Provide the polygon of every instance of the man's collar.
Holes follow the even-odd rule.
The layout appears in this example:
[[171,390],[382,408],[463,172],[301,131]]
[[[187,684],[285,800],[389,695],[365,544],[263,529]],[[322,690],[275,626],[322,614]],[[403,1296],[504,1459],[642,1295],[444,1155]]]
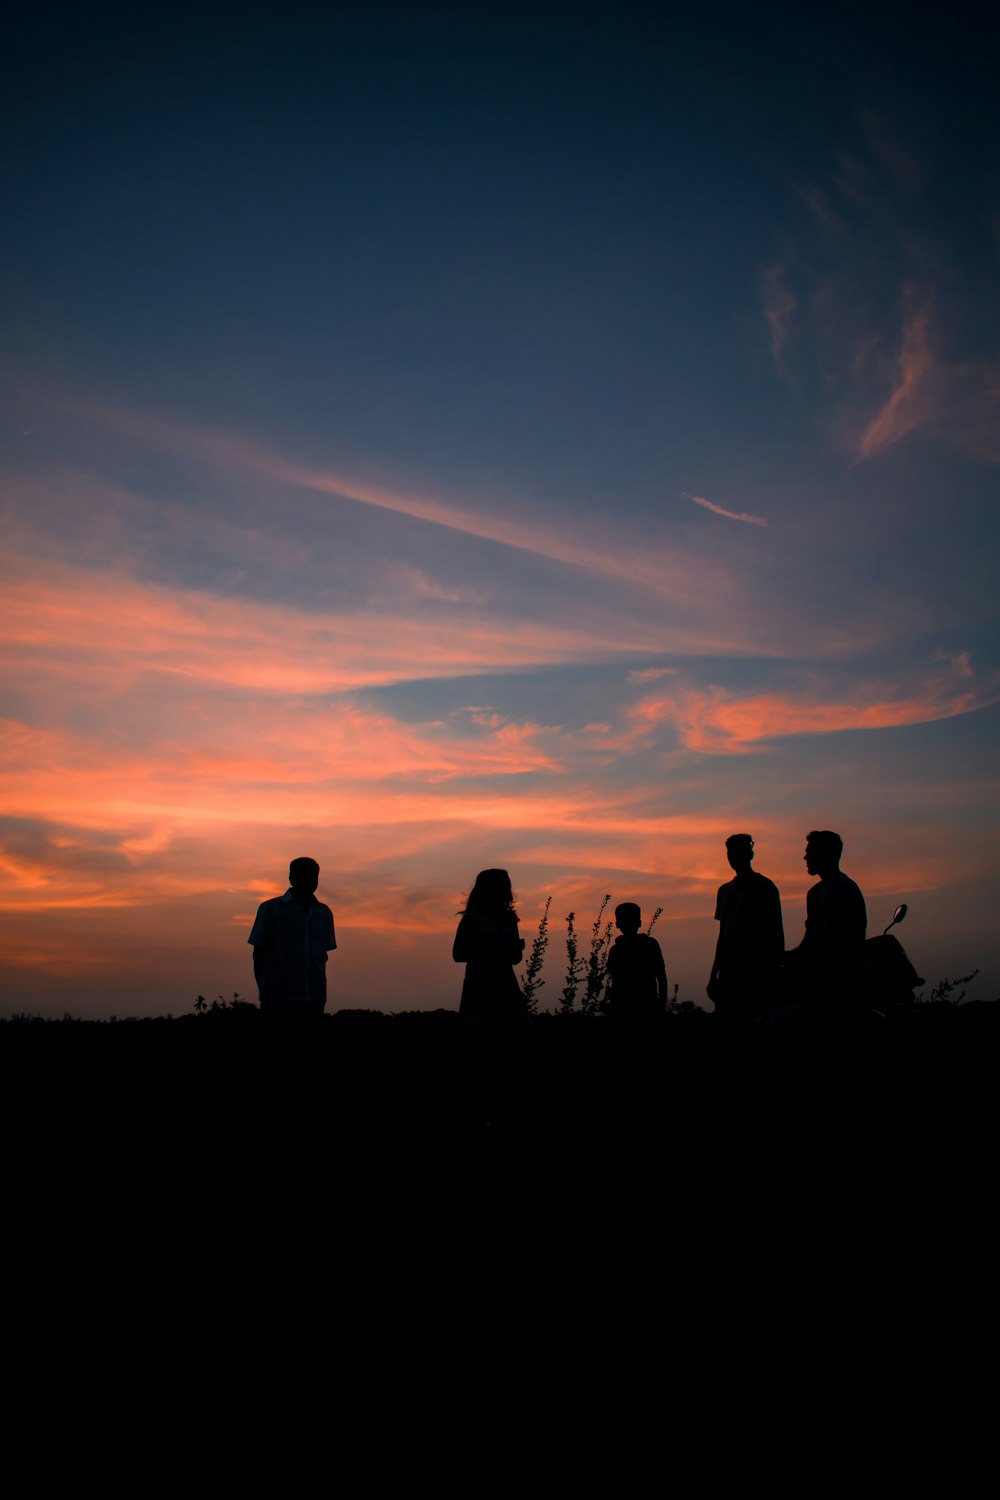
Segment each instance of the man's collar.
[[[292,902],[295,900],[293,887],[289,887],[285,893],[277,900],[284,902]],[[319,904],[315,893],[311,893],[311,897],[310,904]]]

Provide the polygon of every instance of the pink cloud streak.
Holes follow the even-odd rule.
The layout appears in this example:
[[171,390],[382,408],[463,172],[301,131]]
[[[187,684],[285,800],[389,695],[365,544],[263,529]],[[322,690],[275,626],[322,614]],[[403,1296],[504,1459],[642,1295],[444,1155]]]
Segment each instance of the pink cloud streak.
[[768,525],[766,518],[760,517],[744,512],[738,513],[725,508],[706,498],[685,493],[684,497],[696,504],[722,517],[747,524],[763,527]]
[[656,693],[634,705],[628,716],[624,742],[640,743],[664,724],[671,724],[685,748],[709,755],[741,754],[762,749],[767,742],[791,736],[832,734],[850,730],[890,728],[927,723],[967,714],[1000,701],[1000,683],[995,676],[973,685],[957,685],[969,683],[968,655],[963,653],[949,671],[931,675],[908,695],[899,695],[878,684],[861,686],[853,697],[823,701],[808,693],[768,692],[743,696],[717,686]]
[[608,547],[604,528],[577,517],[555,528],[521,505],[504,502],[490,511],[423,493],[407,493],[352,476],[298,464],[233,434],[201,429],[124,408],[49,395],[48,402],[124,438],[236,472],[321,493],[443,527],[644,588],[673,602],[692,604],[704,598],[706,589],[719,581],[718,569],[710,559],[658,545],[631,546],[619,536],[613,549]]
[[517,668],[644,654],[658,641],[655,632],[637,627],[635,635],[584,636],[576,627],[512,619],[495,620],[469,605],[459,621],[371,609],[337,609],[320,616],[278,605],[219,598],[197,592],[137,582],[118,574],[48,564],[29,577],[12,557],[2,581],[2,599],[9,621],[0,666],[8,672],[50,672],[56,663],[90,661],[105,683],[127,685],[139,670],[217,682],[263,693],[327,693],[401,681],[507,671]]
[[925,307],[910,313],[904,323],[896,384],[888,400],[867,426],[859,442],[859,457],[868,458],[880,449],[894,444],[928,419],[934,408],[928,385],[935,366],[929,346],[930,317]]

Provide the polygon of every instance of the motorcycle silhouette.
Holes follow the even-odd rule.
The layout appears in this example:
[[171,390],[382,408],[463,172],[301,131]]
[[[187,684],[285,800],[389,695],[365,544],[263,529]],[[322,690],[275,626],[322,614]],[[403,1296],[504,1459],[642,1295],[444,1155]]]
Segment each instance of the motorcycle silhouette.
[[863,1008],[888,1020],[902,1020],[911,1013],[915,1004],[913,991],[922,987],[926,982],[917,972],[899,940],[890,934],[890,929],[903,921],[909,908],[901,902],[895,909],[891,920],[881,935],[866,940],[858,976],[858,998]]
[[926,982],[917,972],[901,944],[889,931],[907,915],[907,904],[899,903],[882,934],[865,941],[860,959],[852,970],[844,973],[843,992],[832,1005],[829,1000],[817,1008],[808,993],[803,993],[802,979],[787,968],[779,967],[777,974],[777,1003],[760,1015],[759,1020],[768,1026],[811,1023],[827,1024],[837,1021],[901,1021],[911,1014],[915,1003],[914,990],[921,988]]

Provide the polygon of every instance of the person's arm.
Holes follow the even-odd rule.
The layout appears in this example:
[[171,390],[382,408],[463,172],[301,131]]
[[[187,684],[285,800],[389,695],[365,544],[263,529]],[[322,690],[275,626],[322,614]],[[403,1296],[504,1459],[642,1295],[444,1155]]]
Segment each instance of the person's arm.
[[776,886],[772,883],[769,894],[768,923],[768,936],[767,955],[770,962],[779,964],[784,953],[784,941],[783,924],[780,895]]
[[784,923],[781,917],[781,895],[777,885],[772,885],[772,910],[771,945],[775,963],[781,963],[781,956],[784,952]]
[[832,912],[832,924],[835,932],[837,945],[845,961],[855,961],[862,952],[867,933],[867,912],[863,895],[856,883],[849,880],[835,894],[835,901]]
[[721,918],[722,912],[723,888],[719,889],[717,896],[715,919],[719,924],[719,931],[709,979],[706,989],[707,996],[715,1003],[715,989],[721,957],[722,947],[722,935]]
[[816,906],[818,897],[814,894],[820,889],[818,885],[808,889],[806,900],[806,916],[805,927],[802,939],[797,947],[785,951],[783,960],[786,965],[810,964],[814,959],[819,944]]
[[709,979],[706,989],[709,998],[714,1000],[715,996],[714,992],[718,975],[718,971],[720,963],[722,946],[722,936],[720,928],[715,952]]
[[659,1004],[665,1008],[668,1002],[669,992],[664,958],[660,947],[657,941],[653,939],[655,946],[657,998]]
[[264,965],[266,936],[269,922],[269,908],[265,902],[258,909],[248,941],[253,947],[253,967],[254,977],[259,989]]
[[857,926],[858,941],[863,945],[867,937],[867,910],[865,901],[860,888],[855,885],[854,889],[856,894],[855,919]]
[[469,939],[470,931],[470,925],[466,915],[463,915],[458,925],[453,945],[453,960],[457,963],[468,963],[472,956]]

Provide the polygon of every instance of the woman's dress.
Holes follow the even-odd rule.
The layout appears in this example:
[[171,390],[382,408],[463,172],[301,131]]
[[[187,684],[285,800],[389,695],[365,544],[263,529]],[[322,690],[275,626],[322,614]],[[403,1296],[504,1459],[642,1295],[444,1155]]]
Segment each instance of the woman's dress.
[[517,919],[510,915],[495,917],[476,911],[468,911],[461,917],[453,947],[453,960],[467,964],[459,1014],[462,1021],[519,1021],[527,1018],[527,1007],[513,970],[514,965],[521,962],[524,944],[519,937]]

